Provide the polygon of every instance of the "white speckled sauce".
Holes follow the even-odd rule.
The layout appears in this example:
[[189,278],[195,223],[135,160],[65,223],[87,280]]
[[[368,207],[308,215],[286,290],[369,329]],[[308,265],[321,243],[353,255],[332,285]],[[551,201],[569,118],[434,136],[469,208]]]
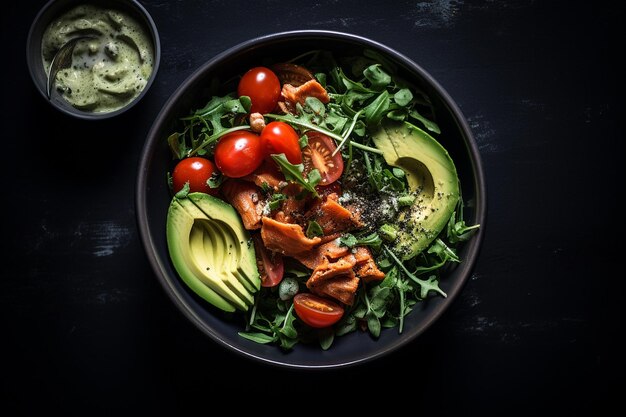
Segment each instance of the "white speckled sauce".
[[80,40],[74,49],[72,67],[58,71],[55,87],[70,104],[79,109],[96,113],[113,111],[123,107],[135,99],[145,87],[152,72],[154,55],[152,41],[146,29],[136,21],[126,14],[116,10],[106,9],[91,5],[81,5],[69,11],[52,22],[44,33],[42,41],[42,56],[46,72],[48,72],[55,53],[69,40],[79,36],[92,35],[94,39]]

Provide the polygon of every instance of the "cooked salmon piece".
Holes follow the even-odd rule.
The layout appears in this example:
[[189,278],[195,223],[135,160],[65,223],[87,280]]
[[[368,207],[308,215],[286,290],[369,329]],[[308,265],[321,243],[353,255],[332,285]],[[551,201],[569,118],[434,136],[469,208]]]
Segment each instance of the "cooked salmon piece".
[[286,256],[290,256],[294,257],[298,255],[311,250],[322,241],[318,236],[311,239],[306,237],[300,225],[280,222],[266,216],[262,218],[261,236],[265,245],[269,250],[281,253]]
[[306,283],[307,288],[312,292],[318,295],[331,297],[348,305],[352,305],[359,285],[359,280],[352,269],[356,263],[356,260],[352,254],[341,258],[335,262],[328,262],[327,258],[319,265],[315,269]]
[[280,220],[288,223],[295,223],[305,227],[306,222],[304,218],[303,218],[306,201],[302,194],[303,189],[299,184],[291,183],[279,191],[288,198],[282,201],[280,211],[282,211],[284,220]]
[[327,243],[331,241],[335,240],[342,236],[342,233],[340,232],[336,232],[338,233],[327,234],[329,235],[320,236],[321,240],[321,244]]
[[307,282],[307,286],[316,286],[318,282],[329,279],[338,274],[344,273],[352,269],[356,264],[356,258],[351,254],[339,258],[337,261],[331,263],[326,257],[321,264],[316,267],[311,276]]
[[356,263],[355,257],[352,254],[341,257],[338,261],[330,263],[326,257],[321,264],[317,266],[306,283],[307,288],[318,295],[331,297],[347,305],[352,305],[358,288],[359,280],[352,269]]
[[360,227],[362,226],[359,217],[339,204],[337,200],[336,194],[330,194],[323,203],[314,206],[306,215],[316,221],[321,227],[325,235],[328,234],[341,232]]
[[324,243],[323,242],[310,251],[302,253],[295,257],[299,261],[308,268],[314,270],[326,260],[334,261],[348,254],[350,251],[349,247],[339,245],[335,238],[331,241]]
[[289,109],[290,105],[294,106],[297,103],[304,104],[307,97],[315,97],[325,104],[329,102],[330,98],[327,92],[321,84],[316,79],[312,79],[296,87],[290,84],[284,84],[281,92]]
[[279,189],[281,183],[285,182],[284,175],[280,171],[275,162],[268,160],[264,160],[260,166],[253,173],[241,178],[244,180],[252,182],[260,188],[262,189],[267,186],[275,190]]
[[357,277],[361,278],[366,282],[379,281],[385,278],[385,273],[379,270],[373,258],[371,251],[366,247],[361,246],[356,248],[354,255],[356,262],[354,269]]
[[237,179],[229,179],[221,185],[220,189],[227,202],[229,202],[236,210],[242,219],[244,226],[247,230],[254,230],[261,228],[261,223],[263,207],[262,201],[262,194],[259,188],[255,185],[249,182]]
[[379,281],[383,280],[385,277],[385,273],[379,270],[374,261],[371,259],[365,263],[355,266],[355,272],[358,277],[362,279],[366,282]]
[[355,276],[354,272],[351,270],[343,275],[338,275],[327,281],[322,282],[321,284],[310,290],[314,293],[321,296],[325,296],[333,298],[347,305],[353,305],[359,283],[359,278]]

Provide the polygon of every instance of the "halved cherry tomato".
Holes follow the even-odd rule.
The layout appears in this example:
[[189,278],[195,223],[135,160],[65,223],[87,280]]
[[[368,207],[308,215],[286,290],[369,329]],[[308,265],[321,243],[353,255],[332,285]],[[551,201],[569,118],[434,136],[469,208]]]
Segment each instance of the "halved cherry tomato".
[[253,239],[257,261],[257,265],[261,280],[261,286],[266,287],[273,287],[277,285],[282,281],[284,272],[284,265],[281,253],[272,252],[268,250],[263,243],[261,236],[258,234],[253,235]]
[[284,153],[288,161],[292,164],[298,164],[302,163],[302,154],[299,143],[299,135],[289,124],[279,121],[274,121],[267,124],[260,134],[262,143],[268,155]]
[[251,100],[251,113],[257,112],[263,114],[271,112],[276,106],[281,94],[281,87],[279,79],[273,71],[265,67],[254,67],[244,74],[239,82],[237,92],[239,96],[249,96]]
[[264,152],[261,143],[260,137],[254,133],[247,131],[241,130],[226,134],[221,138],[216,146],[214,154],[215,163],[220,171],[226,176],[233,178],[237,178],[245,176],[257,169],[263,160],[264,156]]
[[184,188],[185,183],[189,183],[190,192],[202,192],[214,195],[217,193],[217,189],[209,186],[207,182],[217,170],[213,162],[205,158],[199,157],[189,157],[179,161],[172,172],[173,190],[175,194]]
[[314,168],[318,169],[321,175],[321,185],[329,185],[338,179],[343,172],[344,166],[341,153],[337,152],[333,157],[332,154],[336,147],[334,140],[326,135],[315,131],[307,131],[308,145],[302,151],[303,157],[304,171],[307,173]]
[[294,308],[297,315],[305,324],[315,328],[321,328],[330,326],[336,323],[343,316],[344,312],[343,307],[331,300],[309,293],[300,293],[294,296]]

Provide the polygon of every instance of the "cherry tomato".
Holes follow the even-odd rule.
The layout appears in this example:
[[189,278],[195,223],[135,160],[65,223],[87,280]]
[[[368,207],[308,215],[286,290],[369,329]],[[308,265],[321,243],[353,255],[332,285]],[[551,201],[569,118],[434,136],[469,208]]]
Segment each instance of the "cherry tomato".
[[302,154],[299,143],[299,136],[295,130],[288,124],[280,121],[274,121],[266,125],[260,135],[263,146],[268,155],[284,153],[288,161],[292,164],[298,164],[302,163]]
[[279,79],[273,71],[265,67],[256,67],[247,71],[242,77],[238,85],[238,96],[249,96],[251,100],[251,113],[257,112],[263,114],[271,112],[275,107],[281,95],[281,88]]
[[344,166],[341,153],[337,152],[333,157],[332,154],[336,147],[334,140],[326,135],[315,131],[308,131],[306,134],[308,138],[308,146],[302,150],[303,157],[304,171],[307,173],[316,167],[319,171],[322,179],[319,185],[329,185],[338,179],[343,172]]
[[266,287],[273,287],[277,285],[282,281],[284,272],[284,266],[282,256],[280,253],[269,251],[264,245],[261,236],[258,234],[253,235],[253,239],[257,261],[257,265],[261,280],[261,286]]
[[172,172],[173,190],[175,193],[179,191],[183,188],[185,183],[189,182],[190,192],[202,192],[214,195],[218,192],[216,188],[211,188],[206,182],[216,171],[215,165],[210,160],[200,157],[189,157],[179,161]]
[[245,176],[251,173],[259,167],[265,155],[261,144],[260,138],[257,134],[247,131],[241,130],[226,134],[221,138],[216,146],[214,154],[215,163],[220,171],[226,176],[233,178],[237,178]]
[[333,325],[343,316],[344,312],[343,307],[331,300],[309,293],[300,293],[294,296],[294,308],[297,315],[303,322],[312,327],[318,328],[327,327]]

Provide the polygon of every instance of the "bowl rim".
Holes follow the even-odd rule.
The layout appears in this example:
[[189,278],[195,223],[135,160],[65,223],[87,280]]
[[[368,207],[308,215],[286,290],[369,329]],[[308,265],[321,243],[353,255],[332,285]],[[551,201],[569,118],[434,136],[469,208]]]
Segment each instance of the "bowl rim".
[[[414,340],[435,323],[454,301],[471,274],[478,257],[485,230],[485,224],[487,208],[486,199],[486,184],[482,161],[478,147],[467,120],[456,103],[447,92],[431,75],[415,62],[399,52],[383,44],[366,37],[345,32],[326,30],[293,30],[262,35],[237,44],[214,56],[205,62],[188,76],[169,97],[154,121],[150,129],[140,157],[138,175],[135,186],[136,220],[144,249],[150,264],[162,287],[181,313],[206,335],[219,345],[241,356],[264,364],[293,369],[333,369],[349,367],[370,362],[394,351]],[[464,245],[466,252],[463,261],[456,269],[460,275],[447,292],[448,297],[431,312],[420,326],[411,333],[407,334],[385,347],[355,360],[312,365],[275,360],[249,352],[224,340],[209,327],[203,321],[184,300],[179,297],[167,277],[167,271],[157,253],[148,219],[146,200],[147,192],[146,181],[152,157],[158,140],[163,139],[157,135],[162,123],[185,92],[188,86],[195,83],[197,79],[203,77],[206,71],[229,56],[252,47],[269,43],[283,41],[290,38],[322,38],[326,40],[335,39],[354,43],[359,46],[368,46],[382,51],[400,61],[412,71],[417,72],[434,89],[451,112],[462,134],[464,144],[470,157],[475,193],[475,212],[476,220],[481,226],[471,240]]]
[[[53,6],[61,2],[58,0],[49,0],[38,12],[32,22],[28,32],[26,44],[26,59],[29,72],[36,89],[53,108],[67,115],[84,120],[102,120],[111,118],[126,112],[135,106],[147,93],[156,78],[160,66],[161,52],[160,36],[155,22],[151,15],[143,5],[137,0],[128,0],[118,1],[117,4],[122,3],[126,3],[129,8],[134,8],[138,14],[144,16],[145,22],[138,22],[147,25],[146,29],[150,32],[154,50],[153,65],[152,72],[146,84],[140,93],[134,99],[124,106],[114,111],[96,113],[83,111],[70,105],[66,106],[62,106],[53,100],[48,98],[46,93],[39,84],[38,79],[38,75],[43,69],[37,70],[30,50],[41,51],[41,39],[35,39],[35,33],[41,27],[43,19]],[[100,0],[70,0],[66,2],[68,5],[59,6],[62,12],[70,8],[72,4],[79,5],[104,3]],[[43,27],[41,32],[45,31],[45,27]],[[53,16],[51,21],[56,17]],[[111,7],[115,7],[114,3]]]

